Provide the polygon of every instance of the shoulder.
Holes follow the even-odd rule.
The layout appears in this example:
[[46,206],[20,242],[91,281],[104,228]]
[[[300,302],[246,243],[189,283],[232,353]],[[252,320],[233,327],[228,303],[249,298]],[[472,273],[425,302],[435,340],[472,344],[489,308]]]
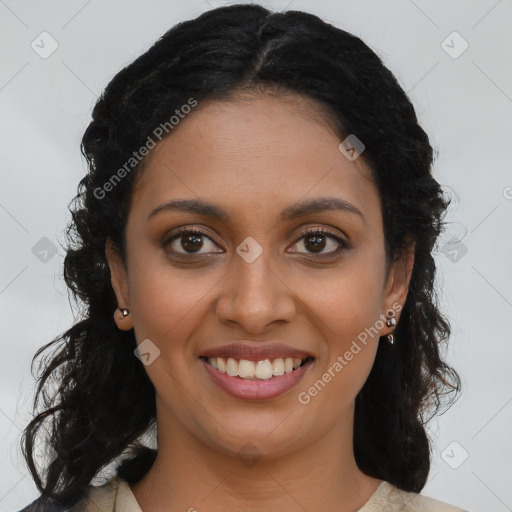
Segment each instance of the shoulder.
[[468,512],[468,511],[423,495],[411,492],[406,492],[387,482],[383,481],[367,503],[357,512],[375,512],[385,510],[390,512],[394,511],[407,512]]
[[114,478],[100,486],[89,486],[84,497],[71,507],[55,503],[42,504],[41,496],[18,512],[111,512],[113,509],[117,489],[120,483],[120,479]]

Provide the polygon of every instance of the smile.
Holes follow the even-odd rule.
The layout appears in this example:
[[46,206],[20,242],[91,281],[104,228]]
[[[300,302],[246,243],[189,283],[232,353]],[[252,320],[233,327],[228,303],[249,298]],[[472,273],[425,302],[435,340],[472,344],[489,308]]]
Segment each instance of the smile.
[[200,357],[201,362],[214,383],[234,397],[252,400],[273,398],[287,391],[297,384],[314,362],[313,357],[299,358],[286,358],[264,359],[255,361],[222,357]]
[[212,358],[207,358],[207,362],[214,368],[222,373],[226,373],[230,376],[251,380],[257,379],[266,380],[289,373],[298,368],[312,357],[302,359],[298,358],[277,358],[272,360],[266,359],[254,361],[243,359],[238,360],[233,358],[228,358],[214,357]]

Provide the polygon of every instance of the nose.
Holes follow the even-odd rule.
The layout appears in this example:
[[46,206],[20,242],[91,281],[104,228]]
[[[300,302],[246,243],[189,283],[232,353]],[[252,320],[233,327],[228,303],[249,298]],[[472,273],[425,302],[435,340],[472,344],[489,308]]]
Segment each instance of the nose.
[[273,324],[290,322],[296,313],[296,305],[292,288],[289,283],[285,282],[267,256],[268,252],[264,251],[261,255],[252,262],[248,262],[236,254],[233,260],[233,267],[223,280],[220,296],[216,305],[216,313],[218,321],[228,324],[236,324],[247,333],[254,334],[264,333]]

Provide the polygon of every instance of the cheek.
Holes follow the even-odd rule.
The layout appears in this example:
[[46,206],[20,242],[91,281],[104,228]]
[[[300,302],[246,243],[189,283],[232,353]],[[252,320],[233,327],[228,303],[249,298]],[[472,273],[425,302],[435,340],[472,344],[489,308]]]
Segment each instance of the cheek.
[[323,343],[318,345],[320,349],[316,373],[301,389],[298,399],[300,404],[308,404],[312,415],[324,415],[325,425],[331,425],[351,407],[356,396],[363,386],[373,366],[379,342],[379,329],[383,326],[380,314],[380,285],[374,283],[374,275],[368,273],[364,278],[353,275],[342,276],[337,280],[326,280],[326,285],[311,296],[311,300],[308,304],[313,312],[316,330]]
[[338,340],[339,350],[343,349],[348,341],[358,337],[361,332],[365,332],[375,325],[382,313],[383,285],[383,272],[376,263],[366,265],[359,261],[355,264],[347,266],[342,269],[315,279],[314,283],[302,278],[302,289],[301,296],[307,298],[306,302],[313,313],[317,318],[317,324],[325,326],[323,330],[329,340]]
[[356,259],[334,273],[315,279],[315,284],[311,281],[302,279],[300,296],[309,298],[305,300],[310,314],[310,321],[315,325],[317,333],[325,342],[319,345],[319,364],[323,375],[322,380],[333,383],[328,386],[346,394],[347,398],[353,398],[365,382],[373,364],[379,341],[380,331],[384,326],[382,305],[383,291],[384,268],[376,258],[360,258]]
[[138,341],[148,338],[154,340],[157,345],[169,349],[185,342],[193,326],[197,327],[198,317],[205,314],[204,308],[208,299],[208,292],[215,285],[215,280],[206,274],[201,277],[189,270],[173,269],[169,266],[147,266],[134,262],[132,274],[133,278],[130,283],[130,295],[136,329],[136,336]]

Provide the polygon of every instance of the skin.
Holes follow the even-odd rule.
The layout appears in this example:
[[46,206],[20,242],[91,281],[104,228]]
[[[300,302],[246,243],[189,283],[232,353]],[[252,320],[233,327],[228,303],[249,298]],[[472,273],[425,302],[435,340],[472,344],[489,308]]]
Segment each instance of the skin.
[[[119,307],[131,311],[127,318],[114,317],[120,329],[134,329],[138,344],[148,338],[160,349],[160,355],[145,368],[156,389],[158,457],[149,472],[131,490],[144,512],[176,510],[221,511],[229,510],[276,511],[356,510],[365,504],[382,481],[363,474],[355,463],[352,441],[355,398],[372,368],[379,340],[376,335],[307,405],[297,400],[299,392],[307,391],[349,348],[353,340],[395,305],[403,306],[414,261],[410,250],[386,268],[380,197],[363,158],[350,161],[337,149],[341,141],[310,101],[294,95],[276,97],[264,94],[229,102],[200,103],[150,154],[134,190],[126,230],[127,258],[125,267],[113,246],[107,243],[106,252]],[[213,384],[198,358],[206,350],[237,340],[279,342],[311,352],[316,360],[296,387],[273,399],[256,402],[234,398]],[[349,211],[330,210],[284,221],[278,219],[282,210],[302,200],[328,196],[342,199],[359,209],[365,219]],[[231,218],[223,221],[189,212],[163,211],[147,219],[154,207],[173,199],[201,199],[224,208]],[[186,261],[173,255],[172,250],[186,254],[179,237],[162,248],[163,241],[183,226],[202,228],[207,234],[199,251],[210,256]],[[313,261],[314,248],[302,230],[323,227],[348,244],[342,253],[333,255],[339,243],[328,237],[321,252],[331,256]],[[248,235],[264,249],[259,257],[248,264],[235,250]],[[237,454],[249,442],[256,447],[258,459],[250,465]],[[393,331],[383,324],[379,337]]]

